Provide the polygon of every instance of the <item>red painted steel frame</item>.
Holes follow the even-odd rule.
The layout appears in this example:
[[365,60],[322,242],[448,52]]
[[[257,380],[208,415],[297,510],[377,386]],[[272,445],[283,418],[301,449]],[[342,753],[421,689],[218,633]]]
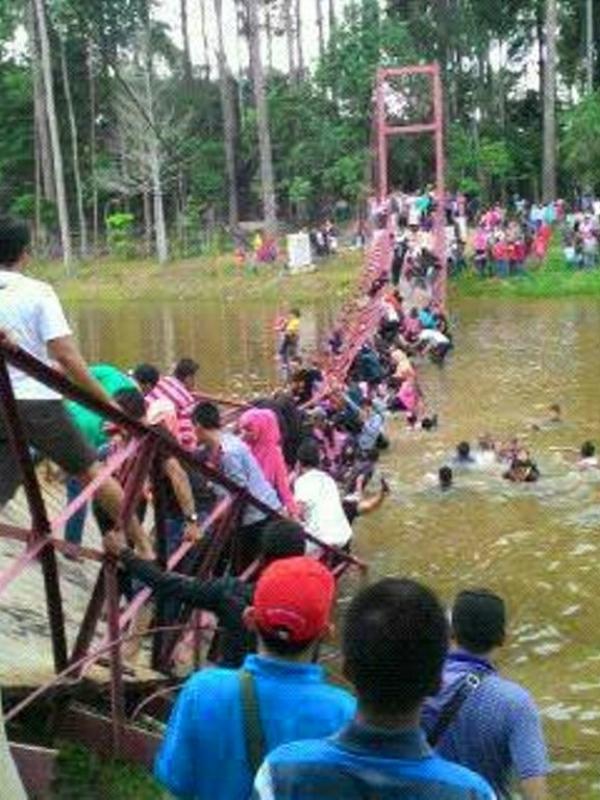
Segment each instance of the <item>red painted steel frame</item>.
[[[386,200],[389,194],[388,164],[389,148],[389,138],[400,136],[410,136],[428,133],[433,134],[435,143],[435,159],[436,185],[435,194],[437,203],[435,224],[436,238],[436,253],[441,265],[440,276],[437,287],[437,298],[445,307],[447,292],[447,261],[445,235],[445,166],[443,100],[443,91],[439,64],[435,64],[394,68],[382,67],[377,72],[375,125],[377,140],[377,176],[377,195],[380,202]],[[389,126],[385,107],[384,88],[387,79],[397,77],[409,77],[415,75],[427,76],[431,82],[433,101],[433,120],[422,124],[412,124],[404,126]]]

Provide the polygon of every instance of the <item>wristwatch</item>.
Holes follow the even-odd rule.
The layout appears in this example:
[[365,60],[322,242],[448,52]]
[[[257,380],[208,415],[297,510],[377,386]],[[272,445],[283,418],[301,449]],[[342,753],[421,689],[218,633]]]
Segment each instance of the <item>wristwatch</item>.
[[197,513],[193,513],[191,514],[185,515],[185,522],[189,523],[190,524],[197,524],[199,519]]

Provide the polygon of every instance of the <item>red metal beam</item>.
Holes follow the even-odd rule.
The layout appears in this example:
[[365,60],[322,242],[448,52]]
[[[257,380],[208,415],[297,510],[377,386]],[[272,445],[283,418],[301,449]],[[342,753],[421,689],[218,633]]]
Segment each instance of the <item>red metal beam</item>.
[[[7,436],[20,469],[33,524],[33,537],[50,537],[51,527],[21,419],[9,375],[5,358],[0,351],[0,396],[3,400],[0,408],[4,418]],[[47,609],[50,627],[55,671],[60,672],[68,662],[63,606],[55,553],[53,548],[45,547],[40,556],[45,587]]]
[[412,135],[427,133],[436,133],[436,123],[425,123],[423,124],[415,124],[403,126],[384,126],[384,135],[389,136]]
[[57,750],[14,743],[10,743],[10,750],[21,778],[28,797],[47,798],[51,796],[51,792],[56,775],[56,764],[58,756]]
[[[60,735],[67,739],[80,744],[91,750],[103,758],[111,758],[113,751],[113,737],[112,724],[110,719],[79,707],[74,706],[67,710],[59,731]],[[120,758],[132,763],[140,765],[150,770],[153,768],[154,759],[162,741],[162,737],[134,726],[124,725],[122,731]]]
[[108,632],[112,645],[110,653],[111,661],[111,699],[113,748],[112,757],[117,758],[121,755],[125,720],[125,703],[121,654],[119,622],[119,590],[117,576],[117,562],[107,562],[105,572],[107,606]]

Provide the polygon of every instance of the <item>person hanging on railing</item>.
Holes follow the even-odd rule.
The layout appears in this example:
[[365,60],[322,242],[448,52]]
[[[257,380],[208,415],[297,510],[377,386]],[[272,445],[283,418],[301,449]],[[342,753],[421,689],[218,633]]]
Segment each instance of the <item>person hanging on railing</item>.
[[177,440],[184,449],[194,451],[198,445],[191,416],[197,401],[194,393],[196,389],[196,380],[199,366],[192,358],[182,358],[176,363],[172,375],[161,377],[146,397],[148,404],[154,401],[161,400],[171,402],[175,407],[178,423]]
[[[205,400],[197,405],[192,415],[199,443],[203,446],[209,463],[241,488],[276,512],[280,512],[283,506],[275,490],[265,477],[259,465],[247,444],[234,434],[221,430],[221,419],[218,405]],[[237,533],[239,548],[239,561],[238,567],[241,572],[253,563],[258,553],[260,538],[268,519],[266,513],[249,503],[243,514],[240,528]]]
[[305,537],[301,525],[290,520],[274,519],[266,525],[260,540],[259,568],[250,581],[231,576],[202,579],[163,571],[154,563],[141,559],[127,546],[122,536],[112,531],[103,538],[105,550],[118,559],[126,573],[154,590],[157,600],[179,606],[183,604],[215,614],[221,631],[219,646],[219,664],[224,667],[236,668],[240,667],[247,653],[255,650],[256,640],[244,625],[243,616],[245,609],[252,604],[255,581],[260,573],[270,564],[279,559],[305,555]]
[[[85,438],[86,442],[92,446],[96,452],[109,441],[102,416],[73,401],[67,401],[66,407],[75,425]],[[135,388],[135,381],[116,367],[109,364],[95,364],[90,367],[90,373],[100,384],[110,396],[114,398],[115,393],[125,388]],[[76,545],[81,545],[87,516],[88,503],[68,519],[65,529],[65,540]],[[67,504],[72,503],[84,488],[76,477],[66,476],[66,488]]]
[[[6,345],[17,345],[49,366],[58,366],[66,376],[96,399],[111,405],[113,400],[91,374],[73,336],[56,293],[49,284],[26,277],[23,273],[29,262],[30,233],[26,224],[9,218],[0,218],[0,340]],[[101,468],[94,451],[85,441],[70,419],[59,394],[23,371],[9,366],[9,374],[19,413],[29,444],[69,475],[76,476],[85,486],[99,474]],[[0,509],[12,499],[23,480],[9,441],[6,418],[0,414]],[[123,501],[123,490],[114,478],[108,476],[96,491],[96,498],[112,520],[117,520]],[[135,517],[129,525],[128,534],[141,555],[149,557],[153,555],[149,540]]]

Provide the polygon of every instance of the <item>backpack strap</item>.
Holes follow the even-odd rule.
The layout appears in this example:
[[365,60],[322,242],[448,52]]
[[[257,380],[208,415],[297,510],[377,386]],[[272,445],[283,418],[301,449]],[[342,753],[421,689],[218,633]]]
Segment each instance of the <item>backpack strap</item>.
[[266,750],[264,732],[260,716],[260,712],[254,676],[246,670],[239,670],[239,675],[242,705],[242,714],[247,756],[251,772],[254,776],[258,771],[266,755]]
[[489,674],[487,671],[473,671],[466,675],[455,692],[442,708],[436,723],[433,729],[427,737],[428,742],[431,747],[435,747],[445,733],[467,699],[481,684]]

